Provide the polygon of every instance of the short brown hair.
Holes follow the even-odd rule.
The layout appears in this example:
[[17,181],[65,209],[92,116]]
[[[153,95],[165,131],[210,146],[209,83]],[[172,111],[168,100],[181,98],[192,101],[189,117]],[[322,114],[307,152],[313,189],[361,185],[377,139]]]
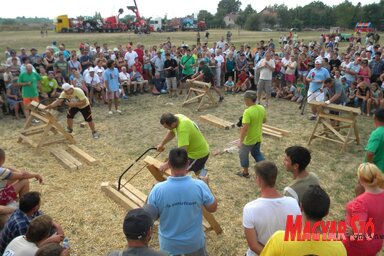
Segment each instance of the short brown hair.
[[51,217],[47,215],[42,215],[33,219],[29,225],[26,233],[26,237],[29,242],[35,243],[39,242],[48,237],[50,236],[51,230],[53,226],[53,221]]
[[272,162],[265,160],[264,160],[257,163],[254,168],[255,170],[256,176],[257,176],[263,180],[266,185],[270,187],[274,187],[276,182],[278,170],[276,165]]

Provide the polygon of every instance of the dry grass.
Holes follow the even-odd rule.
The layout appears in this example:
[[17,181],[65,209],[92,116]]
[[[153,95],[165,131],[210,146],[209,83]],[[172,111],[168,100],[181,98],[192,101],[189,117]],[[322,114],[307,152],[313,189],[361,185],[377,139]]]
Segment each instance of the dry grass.
[[[101,161],[97,166],[87,166],[77,171],[69,171],[64,168],[49,154],[48,149],[34,150],[27,145],[16,143],[18,134],[24,123],[8,118],[0,120],[0,147],[5,149],[7,153],[6,165],[11,165],[21,169],[33,170],[43,175],[46,184],[42,185],[32,182],[32,189],[43,193],[43,202],[42,209],[63,225],[71,244],[74,255],[104,255],[111,249],[124,247],[126,243],[122,231],[122,221],[126,211],[106,197],[100,190],[100,184],[104,181],[115,182],[120,173],[143,151],[159,142],[165,133],[159,122],[160,115],[165,112],[182,113],[196,121],[210,144],[212,153],[218,149],[223,149],[227,143],[238,138],[238,129],[222,130],[199,121],[199,113],[195,112],[196,104],[182,109],[181,104],[184,97],[171,100],[166,96],[142,95],[122,102],[123,115],[108,116],[106,106],[98,106],[94,108],[94,116],[97,128],[101,135],[99,140],[92,140],[89,128],[80,128],[79,124],[82,120],[79,114],[75,121],[75,138],[79,147]],[[253,179],[241,179],[234,174],[240,168],[237,154],[224,154],[215,157],[211,156],[207,164],[211,179],[211,187],[219,202],[219,209],[215,215],[225,232],[218,237],[212,232],[207,235],[208,251],[213,255],[243,255],[247,247],[243,234],[242,221],[242,208],[248,202],[258,197],[258,192]],[[364,147],[374,123],[371,118],[359,117],[358,122],[362,145],[351,145],[345,154],[339,154],[339,146],[326,142],[315,140],[310,147],[313,159],[308,169],[319,176],[332,201],[332,207],[328,219],[343,219],[345,203],[353,198],[353,188],[356,180],[355,169],[363,159]],[[268,159],[276,162],[280,171],[277,186],[280,191],[291,181],[291,176],[285,172],[282,164],[284,149],[291,145],[305,145],[315,124],[299,114],[298,105],[284,100],[273,100],[267,111],[269,124],[291,131],[291,136],[280,140],[268,137],[263,138],[262,149]],[[228,95],[220,106],[203,112],[212,114],[230,121],[236,122],[244,109],[241,95]],[[104,39],[109,41],[112,47],[118,40],[127,41],[117,34],[105,35],[87,35],[86,39],[83,35],[54,35],[58,41],[65,40],[71,45],[82,40]],[[0,43],[0,45],[11,45],[15,48],[21,46],[44,45],[44,41],[29,33],[28,40],[20,41],[23,35],[18,32]],[[131,182],[147,194],[155,181],[145,169]],[[152,44],[158,44],[161,38],[165,38],[166,34],[154,34]],[[172,37],[189,35],[191,42],[194,38],[192,34],[182,33],[174,33]],[[157,235],[154,235],[151,246],[158,248]],[[142,164],[138,163],[128,174],[138,170]],[[61,113],[60,118],[61,123],[65,124],[65,116]],[[247,40],[251,39],[252,34],[247,32]],[[177,144],[173,142],[168,145],[168,149]],[[162,154],[159,158],[165,158],[167,154]],[[252,43],[260,38],[255,36]],[[172,101],[173,105],[165,104]],[[215,31],[214,36],[220,33]]]
[[[49,154],[48,149],[34,150],[26,144],[16,144],[17,134],[22,127],[22,122],[7,118],[2,120],[0,132],[2,140],[1,145],[7,152],[7,164],[41,173],[45,179],[45,184],[41,186],[33,182],[31,188],[43,192],[43,210],[62,224],[70,240],[74,252],[78,255],[101,255],[113,248],[123,248],[125,244],[121,229],[121,225],[125,211],[104,195],[100,190],[100,184],[104,181],[115,182],[119,174],[142,152],[160,141],[165,132],[159,123],[159,116],[164,112],[183,113],[196,121],[209,142],[212,152],[225,147],[226,143],[238,138],[237,129],[223,130],[198,121],[199,113],[194,111],[196,106],[181,108],[182,99],[173,100],[173,106],[165,105],[170,100],[165,96],[156,97],[144,94],[122,102],[123,115],[107,116],[106,106],[94,107],[94,115],[97,128],[101,135],[100,140],[92,140],[88,128],[80,128],[81,116],[76,117],[75,136],[78,146],[101,161],[97,166],[86,166],[78,171],[67,171]],[[223,154],[209,159],[207,166],[210,171],[211,187],[219,201],[219,209],[215,216],[224,229],[224,234],[217,236],[212,233],[208,233],[208,248],[212,255],[241,255],[247,248],[243,235],[241,220],[243,205],[259,196],[253,180],[241,179],[233,174],[239,169],[238,157],[234,154]],[[363,156],[363,148],[373,127],[371,118],[361,117],[359,123],[362,145],[352,145],[344,155],[339,153],[339,147],[329,143],[315,140],[311,146],[313,159],[309,169],[318,174],[324,186],[332,199],[332,209],[329,216],[330,220],[344,218],[344,204],[353,197],[353,187],[356,179],[355,171]],[[291,136],[280,140],[268,137],[263,138],[262,150],[268,159],[276,162],[280,170],[278,184],[279,191],[291,181],[291,177],[283,170],[282,159],[284,149],[288,146],[296,144],[305,145],[314,124],[299,114],[297,105],[283,100],[274,100],[268,110],[268,123],[291,131]],[[236,121],[244,109],[241,95],[229,95],[219,107],[205,111],[227,120]],[[145,168],[131,183],[147,194],[155,181]],[[128,174],[133,173],[143,165],[139,162]],[[151,244],[157,248],[156,235]],[[59,119],[64,125],[65,119],[63,113]],[[176,146],[174,141],[168,147]],[[164,158],[167,154],[162,154],[159,158]]]

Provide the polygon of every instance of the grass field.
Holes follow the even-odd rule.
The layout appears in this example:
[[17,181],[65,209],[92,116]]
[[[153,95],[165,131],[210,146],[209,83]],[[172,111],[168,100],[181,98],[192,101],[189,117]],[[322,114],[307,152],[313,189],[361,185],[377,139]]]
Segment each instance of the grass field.
[[[223,130],[201,122],[198,117],[201,113],[195,111],[196,105],[181,107],[184,97],[170,100],[167,96],[142,95],[122,101],[123,115],[108,116],[106,106],[96,106],[93,110],[97,129],[101,135],[99,140],[92,140],[89,129],[80,127],[81,118],[79,114],[75,121],[75,138],[79,147],[101,161],[97,166],[87,166],[77,171],[67,171],[49,153],[47,146],[37,151],[25,144],[16,144],[18,133],[23,127],[23,121],[14,120],[9,117],[0,120],[0,147],[7,151],[6,165],[38,172],[43,175],[46,184],[40,185],[33,181],[32,189],[43,193],[42,209],[62,225],[70,241],[73,255],[105,255],[110,249],[123,248],[126,244],[122,231],[122,222],[126,211],[104,195],[99,188],[102,181],[115,182],[120,173],[137,157],[146,149],[157,144],[166,132],[159,123],[159,116],[165,112],[182,113],[196,121],[208,141],[213,152],[224,148],[227,143],[239,138],[238,129]],[[210,186],[218,199],[219,207],[216,217],[225,232],[218,236],[211,232],[207,234],[207,245],[210,255],[244,255],[247,248],[242,226],[242,208],[248,202],[257,198],[259,194],[253,179],[238,178],[235,174],[240,168],[237,154],[225,154],[214,157],[212,154],[207,164],[211,180]],[[357,121],[361,138],[361,145],[351,145],[343,155],[339,151],[339,146],[328,142],[316,140],[311,144],[312,160],[308,168],[319,176],[325,189],[331,197],[332,203],[328,219],[335,220],[344,219],[344,205],[355,196],[353,190],[356,180],[356,169],[363,158],[364,150],[369,134],[374,127],[372,118],[360,116]],[[283,157],[285,148],[292,145],[306,145],[315,122],[306,119],[309,113],[308,106],[304,116],[300,115],[298,105],[287,101],[273,99],[267,110],[268,124],[291,131],[291,136],[280,139],[265,137],[261,147],[267,159],[275,162],[279,168],[277,187],[280,191],[293,179],[283,168]],[[110,47],[130,41],[143,43],[147,45],[159,44],[169,36],[177,44],[183,42],[191,44],[195,41],[195,33],[167,33],[146,35],[141,37],[130,34],[50,34],[48,38],[40,38],[39,32],[3,32],[0,48],[3,52],[5,45],[17,49],[21,47],[37,47],[40,51],[53,40],[66,43],[69,49],[77,47],[80,42],[108,42]],[[219,107],[203,111],[235,123],[245,108],[241,95],[228,95]],[[254,33],[240,31],[241,38],[234,32],[233,41],[237,44],[246,42],[252,45],[257,41],[271,37],[277,40],[279,33]],[[136,178],[132,180],[132,184],[147,194],[155,181],[145,168]],[[217,40],[226,31],[211,31],[212,39]],[[298,34],[305,39],[317,38],[317,33]],[[158,249],[157,236],[156,233],[150,245]],[[133,173],[143,165],[139,162],[128,174]],[[59,118],[61,123],[65,124],[65,115],[60,113]],[[167,149],[176,145],[174,141],[168,145]],[[167,153],[162,153],[159,158],[164,159]],[[61,144],[55,147],[65,147]]]

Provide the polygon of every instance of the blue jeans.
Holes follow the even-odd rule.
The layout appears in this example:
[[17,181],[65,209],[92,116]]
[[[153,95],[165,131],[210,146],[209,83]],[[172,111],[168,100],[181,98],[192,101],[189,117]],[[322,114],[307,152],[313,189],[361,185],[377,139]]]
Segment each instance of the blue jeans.
[[239,155],[241,167],[246,168],[250,167],[249,166],[249,153],[251,153],[252,157],[256,160],[254,161],[258,162],[266,159],[264,157],[260,150],[261,142],[260,142],[253,145],[244,145],[243,143],[239,151]]
[[357,97],[355,97],[354,100],[354,106],[357,107],[355,108],[360,107],[362,113],[366,113],[366,111],[367,101],[365,100],[363,100]]

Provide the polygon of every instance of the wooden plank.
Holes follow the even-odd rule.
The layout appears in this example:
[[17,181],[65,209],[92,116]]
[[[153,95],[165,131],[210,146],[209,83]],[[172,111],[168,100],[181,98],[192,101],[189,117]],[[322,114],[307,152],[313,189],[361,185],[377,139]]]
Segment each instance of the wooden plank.
[[201,89],[195,88],[190,88],[191,91],[196,92],[203,94],[207,93],[206,92],[206,91]]
[[44,122],[45,123],[49,123],[49,119],[46,118],[41,115],[37,112],[33,110],[32,110],[30,114],[31,115],[37,119],[38,119]]
[[344,118],[336,115],[321,113],[318,114],[319,118],[331,119],[333,120],[342,122],[352,124],[353,122],[353,120],[348,118]]
[[42,111],[46,111],[45,108],[46,106],[44,104],[34,101],[32,101],[30,105],[34,107],[34,108]]
[[95,164],[97,161],[96,159],[89,155],[85,152],[77,147],[78,146],[72,145],[68,145],[68,147],[71,151],[88,164],[91,165]]
[[[150,156],[146,156],[143,161],[149,166],[153,166],[157,169],[159,170],[157,171],[161,173],[159,169],[160,169],[161,165],[164,164],[163,162]],[[170,169],[167,169],[164,173],[165,176],[171,176],[171,172]]]
[[65,167],[71,170],[76,170],[78,167],[73,163],[66,158],[62,156],[62,152],[58,149],[50,149],[50,153],[56,157]]
[[74,157],[66,151],[63,148],[62,151],[63,156],[73,163],[77,166],[77,169],[80,169],[83,165],[79,160]]
[[22,134],[20,134],[19,137],[19,142],[25,141],[25,142],[29,143],[32,147],[37,148],[38,144],[35,142],[30,138],[29,138],[26,136]]
[[264,131],[263,132],[264,135],[269,135],[280,139],[284,137],[283,136],[272,132]]
[[209,212],[203,207],[203,215],[206,220],[210,225],[210,227],[214,230],[216,234],[221,234],[223,231],[221,227],[212,214]]
[[344,141],[341,141],[334,139],[324,136],[318,135],[319,134],[314,134],[314,138],[315,137],[323,139],[337,143],[342,144],[344,144]]
[[[128,183],[124,180],[122,180],[122,185],[120,188],[120,192],[124,194],[128,198],[140,207],[142,207],[145,203],[147,199],[147,196],[143,193],[137,189],[132,185]],[[114,188],[116,188],[116,190],[118,186],[117,182],[115,183],[114,184]]]
[[278,128],[275,127],[267,124],[263,124],[262,126],[269,129],[274,130],[281,133],[281,134],[285,136],[289,136],[290,132],[286,130]]
[[227,129],[236,127],[235,126],[235,124],[219,118],[209,114],[205,115],[201,115],[200,118],[201,120],[209,123],[217,127]]
[[263,134],[264,132],[268,133],[277,134],[275,135],[283,136],[283,134],[277,131],[264,127],[262,127]]
[[111,186],[110,186],[108,182],[105,182],[101,183],[101,190],[109,197],[114,201],[120,205],[127,210],[131,210],[134,209],[139,208],[138,206],[131,201],[121,193]]
[[352,113],[356,115],[360,115],[361,111],[359,108],[356,108],[339,105],[333,104],[326,104],[323,102],[313,101],[308,102],[309,106],[310,105],[316,106],[320,108],[333,110],[335,111],[348,112]]
[[332,131],[333,134],[337,136],[340,140],[344,142],[347,141],[345,137],[336,130],[335,130],[333,126],[325,120],[322,120],[323,125],[324,125],[331,131]]
[[136,194],[134,194],[126,188],[125,187],[121,187],[119,192],[123,194],[125,196],[136,205],[138,206],[136,207],[140,207],[144,206],[144,202],[143,202],[134,195]]
[[210,88],[211,86],[211,84],[209,83],[204,82],[200,81],[196,81],[196,80],[193,81],[189,79],[187,79],[186,82],[187,83],[191,85],[192,86],[203,87],[201,88],[205,87]]

